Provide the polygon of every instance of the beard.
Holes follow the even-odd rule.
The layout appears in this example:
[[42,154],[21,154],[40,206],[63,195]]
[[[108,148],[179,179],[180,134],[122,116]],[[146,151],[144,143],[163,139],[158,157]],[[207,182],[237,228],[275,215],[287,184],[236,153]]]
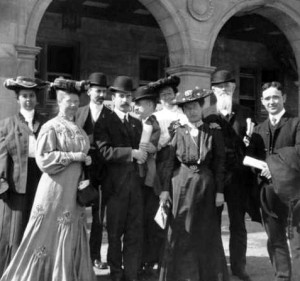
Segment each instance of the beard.
[[216,104],[218,112],[222,112],[227,111],[227,112],[229,115],[232,111],[232,97],[230,95],[226,94],[223,94],[217,97],[217,102]]

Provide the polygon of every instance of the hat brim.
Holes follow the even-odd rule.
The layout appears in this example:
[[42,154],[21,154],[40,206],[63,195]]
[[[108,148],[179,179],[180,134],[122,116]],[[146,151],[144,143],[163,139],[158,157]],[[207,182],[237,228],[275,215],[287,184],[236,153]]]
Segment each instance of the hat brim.
[[15,90],[20,90],[25,89],[29,90],[31,89],[37,91],[42,89],[49,85],[49,83],[47,82],[40,82],[39,84],[35,83],[29,84],[28,82],[27,84],[19,82],[13,79],[7,79],[4,83],[4,85],[7,89],[17,91]]
[[133,98],[133,102],[134,102],[145,99],[152,100],[156,101],[157,100],[157,96],[155,94],[155,97],[152,93],[150,96],[150,94],[148,95],[141,96],[139,97]]
[[131,93],[135,91],[135,89],[127,90],[126,90],[116,87],[111,86],[110,88],[109,86],[109,90],[112,92],[118,92],[127,93]]
[[212,92],[208,92],[198,97],[187,98],[183,98],[180,100],[176,100],[176,99],[171,103],[174,105],[181,105],[192,102],[196,101],[200,101],[200,100],[205,98],[211,95]]
[[219,80],[211,82],[211,84],[212,86],[217,85],[223,83],[231,82],[235,83],[235,79],[233,78],[230,79],[220,80]]

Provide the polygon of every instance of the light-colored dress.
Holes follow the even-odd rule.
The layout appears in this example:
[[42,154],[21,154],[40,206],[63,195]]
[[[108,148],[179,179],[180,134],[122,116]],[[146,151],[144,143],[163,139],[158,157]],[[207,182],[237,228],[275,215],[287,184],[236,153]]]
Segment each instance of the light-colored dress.
[[89,148],[89,141],[87,135],[73,122],[67,120],[61,116],[57,116],[45,124],[42,128],[37,141],[37,151],[36,161],[43,173],[38,186],[29,221],[19,248],[0,281],[91,281],[96,280],[91,263],[89,251],[85,209],[76,203],[76,193],[82,170],[82,162],[76,162],[72,160],[72,153],[77,152],[87,153]]

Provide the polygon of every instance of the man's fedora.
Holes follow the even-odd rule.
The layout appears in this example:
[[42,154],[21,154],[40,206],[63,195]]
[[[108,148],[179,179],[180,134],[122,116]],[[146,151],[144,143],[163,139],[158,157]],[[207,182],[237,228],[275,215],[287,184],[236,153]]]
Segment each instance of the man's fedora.
[[90,75],[88,79],[90,83],[90,86],[97,86],[107,88],[107,79],[105,74],[101,72],[95,72],[91,74]]
[[136,89],[133,88],[133,82],[131,78],[127,76],[117,76],[114,81],[112,86],[110,86],[109,90],[112,92],[120,92],[127,93],[132,92]]
[[228,82],[235,82],[235,78],[231,72],[227,70],[218,70],[212,74],[211,84],[214,85],[215,85]]
[[157,96],[155,92],[154,92],[152,88],[149,88],[149,87],[145,85],[146,86],[142,86],[138,87],[134,93],[133,101],[136,102],[140,100],[146,99],[150,99],[155,101],[157,100]]

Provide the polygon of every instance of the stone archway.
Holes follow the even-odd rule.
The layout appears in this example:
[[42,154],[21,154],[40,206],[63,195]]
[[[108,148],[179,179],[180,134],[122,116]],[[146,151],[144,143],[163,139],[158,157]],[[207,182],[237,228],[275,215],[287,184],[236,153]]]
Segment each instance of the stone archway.
[[[226,22],[237,13],[243,12],[247,12],[260,15],[267,19],[271,22],[275,24],[286,37],[294,53],[297,65],[298,73],[300,73],[300,44],[299,46],[300,38],[300,14],[296,12],[296,7],[300,4],[294,3],[290,3],[282,1],[275,1],[263,0],[258,3],[245,0],[238,3],[235,3],[239,1],[230,1],[235,2],[234,6],[227,9],[221,14],[211,27],[211,34],[209,40],[209,47],[205,55],[205,63],[210,65],[214,45],[220,31]],[[298,98],[298,112],[300,112],[300,98]],[[298,87],[298,97],[300,97],[300,91]],[[298,83],[299,83],[300,75],[298,75]]]
[[[170,64],[173,65],[182,64],[184,60],[184,54],[188,54],[189,44],[189,40],[185,40],[183,37],[185,27],[183,25],[183,21],[179,19],[176,12],[174,7],[169,0],[164,0],[155,1],[151,0],[139,0],[151,13],[156,20],[161,30],[165,37],[167,44],[169,52],[170,58]],[[28,23],[26,27],[25,34],[24,45],[31,46],[35,46],[35,43],[39,25],[44,14],[49,5],[51,4],[52,0],[37,0],[34,5],[32,10],[30,14]]]

